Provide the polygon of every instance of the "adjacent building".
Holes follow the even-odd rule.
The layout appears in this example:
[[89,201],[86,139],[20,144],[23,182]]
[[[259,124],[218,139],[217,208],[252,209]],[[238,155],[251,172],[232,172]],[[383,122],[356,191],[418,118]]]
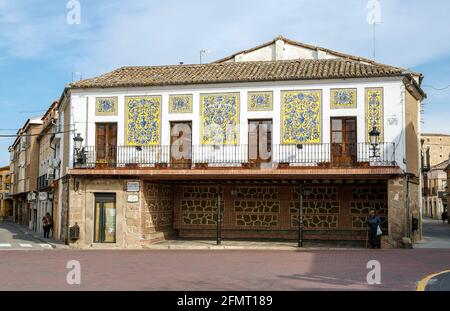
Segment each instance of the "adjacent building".
[[[445,171],[447,175],[447,185],[445,191],[446,189],[446,201],[444,204],[446,205],[447,209],[447,216],[449,216],[450,214],[450,210],[448,207],[448,202],[450,202],[450,190],[449,192],[448,187],[450,180],[450,160],[448,161],[449,165],[448,164],[446,168],[445,167]],[[450,224],[450,217],[448,217],[448,224]]]
[[53,141],[55,152],[55,201],[53,205],[58,212],[58,236],[75,248],[139,248],[168,238],[220,238],[297,239],[299,226],[304,226],[304,238],[309,240],[364,241],[366,237],[365,220],[371,208],[383,219],[382,228],[389,243],[399,247],[403,237],[420,240],[422,199],[420,123],[420,105],[425,95],[421,88],[422,74],[278,37],[271,41],[210,64],[120,68],[100,76],[71,84],[64,91],[58,104],[58,130]]
[[446,160],[432,167],[429,171],[425,172],[423,176],[424,182],[423,195],[424,201],[423,208],[423,212],[424,216],[436,219],[441,219],[442,213],[447,210],[447,174],[446,169],[450,161]]
[[17,137],[10,149],[11,163],[10,167],[11,171],[11,196],[13,200],[13,217],[15,222],[28,226],[31,229],[37,230],[38,220],[37,214],[38,200],[37,185],[39,169],[39,151],[38,136],[42,129],[42,121],[40,116],[36,118],[30,118],[18,132]]
[[450,135],[442,134],[422,134],[421,136],[423,144],[423,153],[429,161],[429,167],[435,166],[445,161],[447,161],[450,154]]
[[10,166],[0,167],[0,219],[7,219],[12,217],[13,211],[13,207],[10,193],[11,181]]
[[[42,218],[48,213],[54,218],[54,224],[57,229],[58,226],[57,219],[58,221],[57,209],[54,209],[54,190],[55,172],[58,168],[58,164],[55,160],[56,150],[53,143],[55,135],[58,119],[56,108],[59,102],[55,101],[49,108],[42,118],[42,129],[37,138],[39,145],[39,162],[37,186],[38,195],[37,196],[37,232],[43,232]],[[54,236],[57,237],[58,231],[53,229]]]

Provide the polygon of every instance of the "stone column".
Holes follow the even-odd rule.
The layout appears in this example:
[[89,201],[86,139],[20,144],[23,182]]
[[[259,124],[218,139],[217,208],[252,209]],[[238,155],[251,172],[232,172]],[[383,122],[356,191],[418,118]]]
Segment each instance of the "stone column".
[[389,243],[395,247],[399,246],[402,239],[406,234],[406,214],[405,201],[406,197],[405,190],[405,181],[403,177],[396,177],[398,178],[388,179],[388,212],[389,234]]

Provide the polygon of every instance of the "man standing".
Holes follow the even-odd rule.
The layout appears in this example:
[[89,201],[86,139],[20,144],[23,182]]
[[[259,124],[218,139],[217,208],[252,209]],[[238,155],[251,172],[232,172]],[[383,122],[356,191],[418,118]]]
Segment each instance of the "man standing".
[[371,209],[373,210],[370,210],[369,215],[367,220],[368,236],[370,247],[371,248],[381,248],[381,235],[382,233],[380,228],[381,220],[378,216],[375,215],[375,210]]

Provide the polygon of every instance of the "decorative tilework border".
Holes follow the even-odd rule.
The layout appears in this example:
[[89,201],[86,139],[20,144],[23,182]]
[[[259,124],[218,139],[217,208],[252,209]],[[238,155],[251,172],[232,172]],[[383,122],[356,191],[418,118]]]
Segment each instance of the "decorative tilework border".
[[[248,92],[247,97],[247,110],[250,111],[272,111],[273,109],[273,104],[274,100],[273,91],[260,91],[262,92],[256,91],[251,91],[253,92]],[[251,107],[253,106],[251,102],[252,98],[252,96],[256,96],[258,95],[267,96],[269,100],[269,107],[265,108]]]
[[[95,115],[98,116],[117,116],[118,114],[118,97],[96,97],[95,100]],[[100,101],[103,100],[111,100],[113,104],[113,111],[109,112],[104,112],[100,111],[100,109],[99,105],[101,104]]]
[[139,146],[137,145],[129,142],[127,138],[129,133],[128,132],[128,101],[133,99],[150,98],[155,98],[159,99],[159,118],[158,122],[159,140],[156,142],[148,144],[142,146],[153,146],[160,145],[161,143],[162,126],[161,122],[162,118],[162,96],[158,95],[154,96],[125,96],[125,102],[124,100],[125,110],[125,122],[124,126],[125,130],[125,145],[128,146]]
[[200,129],[200,137],[201,145],[213,145],[205,143],[204,138],[205,133],[204,110],[204,97],[209,96],[222,96],[227,95],[232,96],[236,96],[237,109],[236,110],[236,126],[237,128],[235,140],[234,142],[225,142],[224,145],[238,145],[240,140],[240,107],[241,109],[240,100],[240,92],[226,92],[222,93],[203,93],[199,95],[200,101],[200,120],[201,124]]
[[370,142],[370,138],[369,134],[373,127],[370,123],[369,116],[369,92],[372,91],[379,91],[381,94],[381,105],[379,119],[378,123],[379,127],[380,128],[376,128],[380,131],[380,139],[379,137],[380,142],[384,142],[384,90],[381,86],[381,88],[365,88],[365,110],[366,138],[367,142]]
[[284,115],[283,117],[284,109],[283,105],[284,99],[284,94],[291,92],[319,92],[320,96],[320,124],[319,126],[320,130],[319,141],[317,142],[303,142],[303,144],[319,144],[322,142],[323,138],[323,89],[313,89],[309,90],[282,90],[280,93],[280,122],[281,120],[279,132],[280,130],[281,144],[284,145],[291,145],[300,144],[300,142],[296,143],[292,142],[287,144],[284,140],[283,142],[284,122]]
[[[358,95],[357,88],[336,88],[330,90],[330,109],[356,109],[357,107]],[[335,99],[335,93],[345,91],[350,92],[353,99],[354,103],[353,105],[339,105],[339,104],[335,102],[334,97]]]
[[[191,94],[182,94],[178,95],[169,95],[169,114],[186,113],[192,113],[193,111],[193,95]],[[175,110],[173,105],[174,103],[173,101],[178,98],[180,98],[181,97],[187,99],[188,99],[190,104],[188,108],[190,108],[189,109],[178,111],[176,109]]]

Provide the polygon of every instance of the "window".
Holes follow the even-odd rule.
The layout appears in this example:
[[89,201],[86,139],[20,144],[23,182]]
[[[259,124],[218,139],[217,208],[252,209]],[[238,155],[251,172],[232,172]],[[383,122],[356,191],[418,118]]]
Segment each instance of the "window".
[[116,194],[95,194],[95,205],[94,228],[94,243],[116,243]]

